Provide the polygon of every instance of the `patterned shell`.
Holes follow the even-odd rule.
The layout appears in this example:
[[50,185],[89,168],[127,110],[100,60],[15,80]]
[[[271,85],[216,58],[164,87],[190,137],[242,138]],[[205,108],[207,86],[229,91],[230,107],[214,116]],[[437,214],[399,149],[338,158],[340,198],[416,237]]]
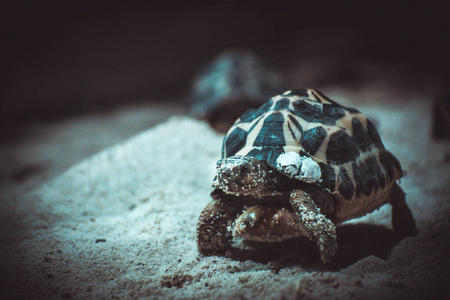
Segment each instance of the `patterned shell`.
[[282,95],[276,96],[259,108],[249,110],[242,115],[229,130],[223,142],[222,158],[236,155],[251,156],[264,161],[276,169],[276,160],[280,154],[292,151],[310,157],[319,164],[322,172],[320,186],[334,194],[337,199],[346,202],[355,200],[360,201],[370,201],[374,198],[387,198],[388,192],[394,182],[402,177],[403,173],[399,162],[390,152],[386,150],[374,125],[361,113],[357,109],[343,107],[316,90],[304,89],[287,91]]

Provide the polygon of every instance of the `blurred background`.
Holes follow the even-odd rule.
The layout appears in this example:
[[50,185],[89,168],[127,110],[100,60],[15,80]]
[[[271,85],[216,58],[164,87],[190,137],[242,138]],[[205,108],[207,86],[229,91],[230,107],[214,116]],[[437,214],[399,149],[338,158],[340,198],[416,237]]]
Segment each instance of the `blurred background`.
[[331,87],[354,91],[370,86],[375,90],[395,86],[398,101],[406,101],[412,93],[431,94],[427,101],[442,93],[450,77],[449,50],[449,24],[445,9],[428,3],[408,4],[369,2],[347,2],[337,1],[327,4],[321,1],[170,1],[13,1],[2,5],[1,15],[0,121],[1,161],[0,179],[21,184],[37,174],[43,174],[54,166],[60,166],[59,171],[85,157],[114,144],[173,115],[184,113],[186,96],[197,72],[224,50],[231,48],[245,48],[262,57],[279,71],[288,86],[293,88],[308,87],[325,91]]
[[[383,4],[376,2],[352,3],[337,1],[330,4],[314,1],[185,1],[112,1],[12,1],[3,8],[2,26],[1,85],[1,119],[10,121],[54,117],[86,110],[101,109],[132,101],[160,101],[164,99],[182,99],[198,69],[225,49],[235,47],[246,48],[261,56],[288,75],[296,68],[300,77],[288,78],[297,87],[308,85],[318,88],[327,84],[356,85],[368,80],[370,76],[367,66],[372,66],[372,70],[386,66],[406,71],[405,85],[414,80],[434,81],[449,77],[450,69],[448,54],[449,25],[443,8],[426,4]],[[391,80],[400,80],[396,73]]]

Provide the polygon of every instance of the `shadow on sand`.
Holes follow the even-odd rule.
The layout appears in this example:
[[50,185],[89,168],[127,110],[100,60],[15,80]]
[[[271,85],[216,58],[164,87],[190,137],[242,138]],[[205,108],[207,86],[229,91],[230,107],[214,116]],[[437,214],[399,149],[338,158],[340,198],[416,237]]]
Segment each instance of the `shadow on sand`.
[[306,269],[313,270],[337,270],[348,266],[365,257],[372,255],[385,259],[387,258],[393,247],[405,237],[396,235],[393,231],[381,225],[365,224],[350,224],[337,227],[338,245],[338,249],[333,259],[329,264],[325,265],[321,264],[319,253],[314,243],[305,238],[292,239],[277,243],[244,242],[239,248],[235,248],[229,257],[238,260],[250,260],[263,263],[269,263],[276,271],[282,268],[295,265],[299,265]]

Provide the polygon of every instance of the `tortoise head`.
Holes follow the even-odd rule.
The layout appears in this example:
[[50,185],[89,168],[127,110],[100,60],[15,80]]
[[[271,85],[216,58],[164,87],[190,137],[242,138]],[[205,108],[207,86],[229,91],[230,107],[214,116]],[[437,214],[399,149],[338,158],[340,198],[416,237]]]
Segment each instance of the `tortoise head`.
[[267,166],[258,159],[248,156],[232,156],[219,160],[217,163],[217,177],[213,183],[213,187],[221,189],[225,192],[236,195],[251,195],[258,194],[265,189],[271,172]]

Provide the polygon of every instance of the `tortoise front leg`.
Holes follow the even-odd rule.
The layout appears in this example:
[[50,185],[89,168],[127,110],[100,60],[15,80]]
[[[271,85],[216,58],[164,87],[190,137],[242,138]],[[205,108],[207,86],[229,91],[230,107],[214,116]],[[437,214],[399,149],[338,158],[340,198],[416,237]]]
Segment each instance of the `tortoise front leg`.
[[336,234],[336,229],[334,224],[320,212],[320,209],[316,206],[308,193],[300,190],[294,190],[290,196],[290,203],[298,219],[308,234],[309,239],[317,244],[318,249],[320,253],[321,261],[328,264],[331,260],[337,249]]
[[231,248],[231,244],[230,244],[232,237],[228,230],[228,220],[234,220],[238,212],[238,208],[232,205],[224,205],[224,202],[219,200],[212,200],[204,209],[200,215],[197,226],[197,239],[199,252],[204,255],[223,255]]
[[410,236],[414,236],[418,234],[418,233],[412,213],[406,202],[405,195],[406,195],[400,187],[395,183],[392,188],[390,196],[390,201],[392,208],[392,219],[393,229],[395,233],[402,237]]

